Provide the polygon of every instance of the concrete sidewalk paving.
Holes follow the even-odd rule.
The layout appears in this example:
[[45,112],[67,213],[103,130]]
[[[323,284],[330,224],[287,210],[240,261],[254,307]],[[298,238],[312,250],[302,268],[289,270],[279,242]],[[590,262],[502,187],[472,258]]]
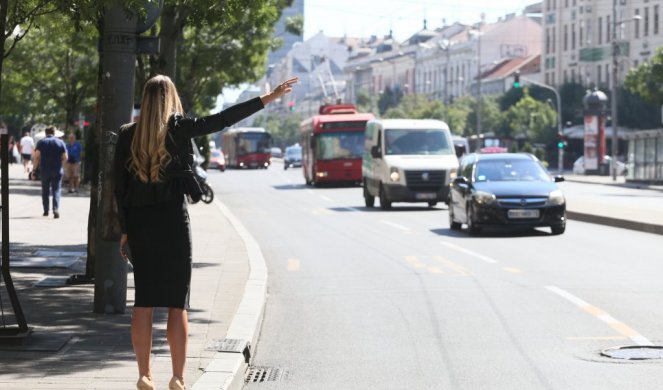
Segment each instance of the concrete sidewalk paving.
[[597,197],[593,191],[585,194],[573,193],[567,193],[567,215],[570,219],[657,234],[663,234],[663,186],[650,185],[642,183],[626,182],[624,176],[618,177],[614,182],[611,176],[599,176],[565,175],[566,182],[603,186],[602,194],[605,196]]
[[[63,194],[60,207],[61,219],[42,216],[40,184],[26,180],[21,167],[15,165],[10,168],[10,260],[12,276],[28,325],[34,329],[30,342],[22,346],[0,346],[0,388],[27,389],[134,389],[138,374],[130,340],[130,316],[134,293],[132,274],[128,274],[127,313],[122,315],[105,315],[92,313],[94,286],[90,284],[55,288],[35,286],[46,278],[64,279],[71,275],[84,273],[87,247],[87,223],[90,199],[84,190],[79,194]],[[237,337],[246,337],[257,330],[264,303],[266,284],[266,269],[262,280],[248,280],[256,273],[251,270],[245,239],[224,212],[222,205],[200,203],[189,207],[193,233],[193,267],[188,356],[185,378],[190,389],[219,389],[243,383],[244,358],[241,353],[218,353],[218,344],[227,337],[232,326],[241,330],[230,331]],[[165,388],[172,374],[169,351],[165,336],[166,309],[156,309],[152,363],[157,386]],[[0,292],[7,325],[16,326],[3,282]],[[62,261],[58,267],[39,267],[41,260]],[[253,301],[251,305],[246,303],[247,291]],[[247,334],[243,327],[251,328]]]

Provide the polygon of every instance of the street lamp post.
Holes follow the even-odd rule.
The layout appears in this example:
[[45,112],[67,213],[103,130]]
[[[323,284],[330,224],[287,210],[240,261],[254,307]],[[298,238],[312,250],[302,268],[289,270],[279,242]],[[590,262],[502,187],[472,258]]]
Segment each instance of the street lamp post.
[[[617,159],[616,161],[618,150],[618,108],[617,99],[619,60],[620,48],[617,36],[617,27],[627,22],[623,20],[617,21],[617,14],[618,0],[613,0],[613,7],[612,11],[613,15],[612,38],[611,46],[612,50],[612,69],[611,76],[612,80],[611,97],[611,119],[612,130],[611,153],[611,168],[612,180],[616,182],[617,176]],[[629,20],[638,20],[642,18],[637,15]]]

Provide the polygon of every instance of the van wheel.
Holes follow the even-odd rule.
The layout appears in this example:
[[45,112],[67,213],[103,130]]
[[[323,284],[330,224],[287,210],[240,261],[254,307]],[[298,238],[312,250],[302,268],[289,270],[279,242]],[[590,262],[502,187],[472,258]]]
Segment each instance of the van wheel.
[[436,201],[429,201],[428,203],[429,207],[433,207],[437,205],[438,202]]
[[380,186],[380,193],[379,191],[380,206],[382,210],[390,210],[392,205],[390,200],[387,199],[386,190],[385,192],[384,187],[381,183]]
[[365,206],[369,208],[370,208],[374,207],[375,199],[375,197],[370,194],[368,190],[366,181],[364,181],[363,186],[363,194],[365,202]]

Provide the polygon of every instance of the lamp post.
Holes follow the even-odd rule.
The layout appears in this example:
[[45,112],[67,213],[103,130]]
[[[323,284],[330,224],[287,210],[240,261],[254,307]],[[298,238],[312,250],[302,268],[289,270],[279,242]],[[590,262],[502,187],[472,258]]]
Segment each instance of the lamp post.
[[611,122],[612,130],[611,153],[611,168],[610,166],[613,181],[617,181],[617,165],[616,161],[618,150],[618,107],[617,100],[618,78],[618,60],[620,49],[619,43],[617,39],[617,27],[622,25],[631,20],[638,20],[642,18],[639,15],[633,16],[630,20],[624,21],[625,20],[617,21],[617,14],[618,0],[613,0],[612,19],[613,17],[612,40],[611,44],[612,52],[612,67],[611,80],[612,84],[611,93]]
[[481,147],[481,115],[482,107],[481,96],[482,96],[481,79],[481,30],[480,32],[481,24],[478,29],[472,30],[469,32],[477,37],[477,94],[476,113],[476,138],[477,136],[476,151],[478,152]]

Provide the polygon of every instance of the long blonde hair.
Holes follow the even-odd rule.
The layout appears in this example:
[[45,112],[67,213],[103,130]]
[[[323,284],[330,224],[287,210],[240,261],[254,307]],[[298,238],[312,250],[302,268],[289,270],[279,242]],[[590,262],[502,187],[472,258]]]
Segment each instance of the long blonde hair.
[[172,114],[177,112],[182,113],[182,106],[175,85],[168,76],[158,75],[149,79],[144,86],[142,97],[140,114],[131,146],[131,158],[129,164],[130,171],[137,176],[141,182],[157,182],[161,180],[161,174],[172,158],[167,151],[165,141],[167,133],[168,120]]

